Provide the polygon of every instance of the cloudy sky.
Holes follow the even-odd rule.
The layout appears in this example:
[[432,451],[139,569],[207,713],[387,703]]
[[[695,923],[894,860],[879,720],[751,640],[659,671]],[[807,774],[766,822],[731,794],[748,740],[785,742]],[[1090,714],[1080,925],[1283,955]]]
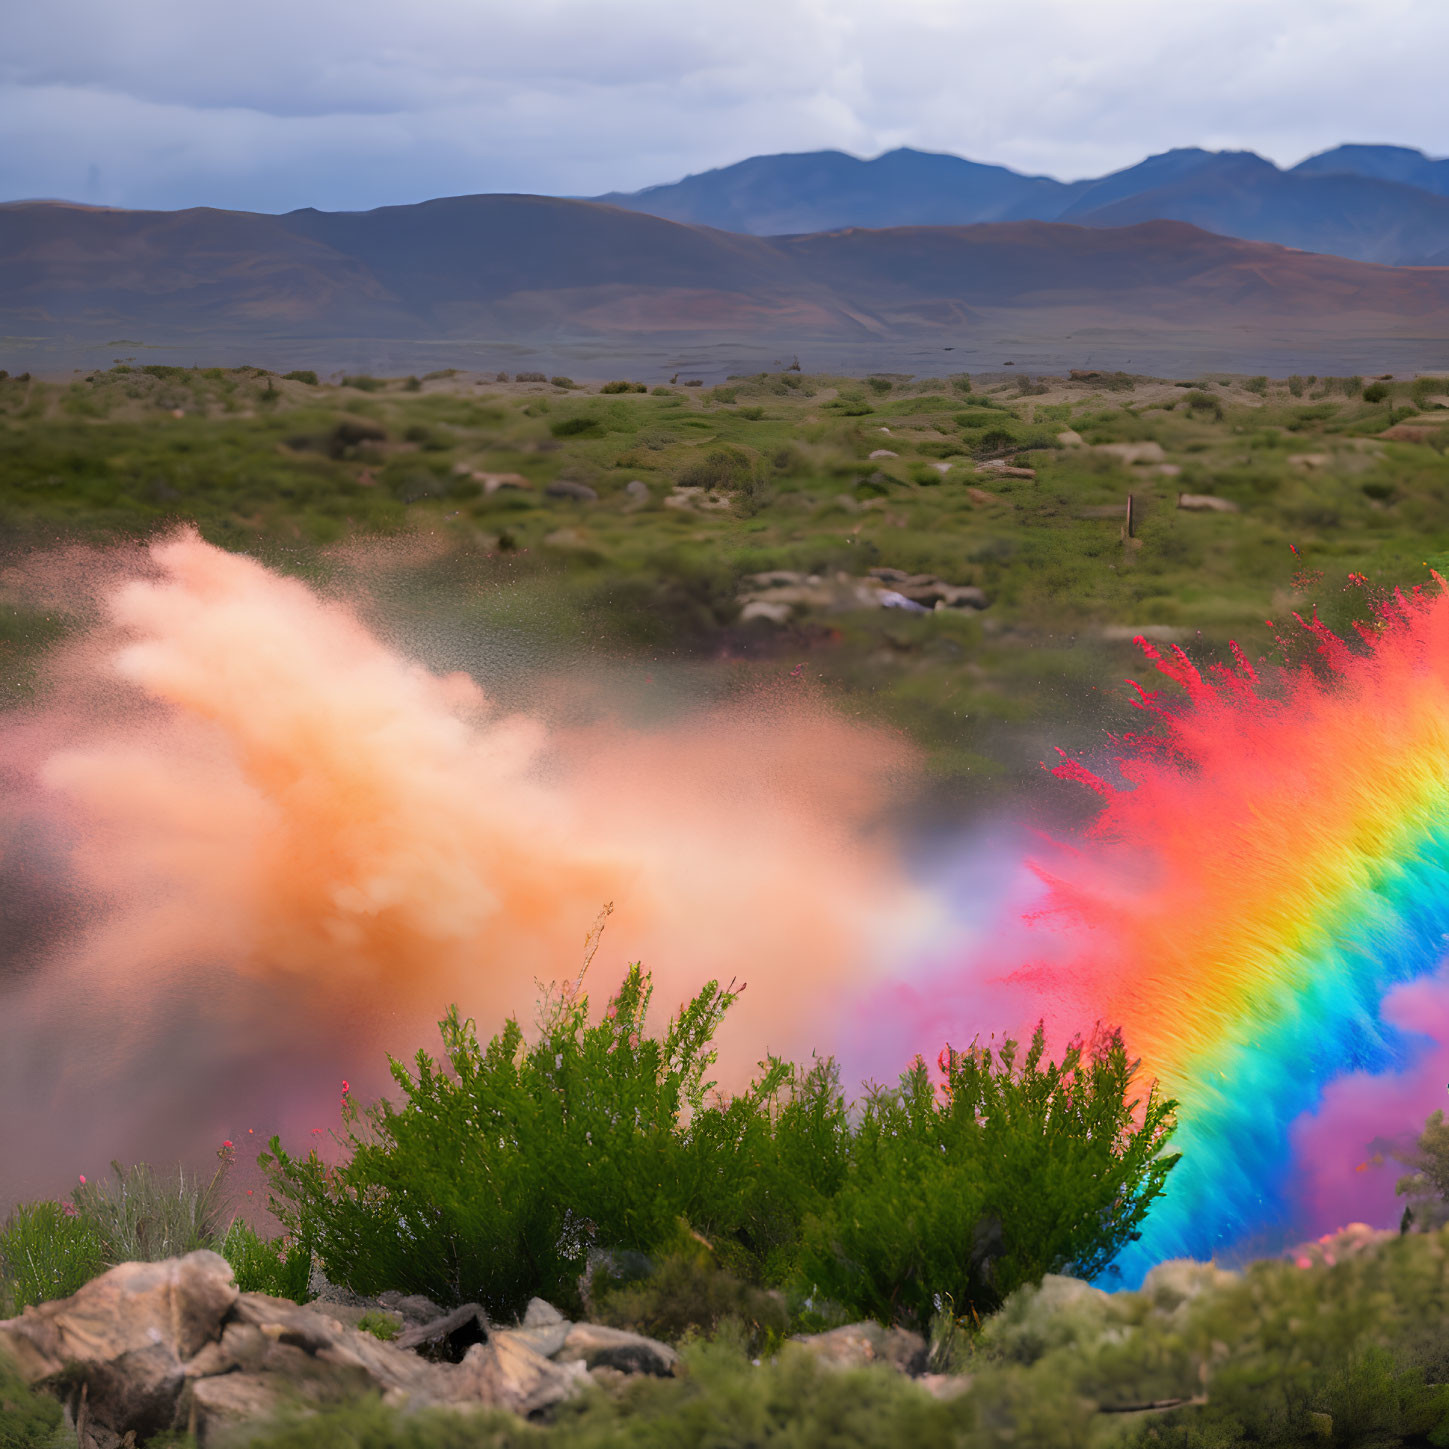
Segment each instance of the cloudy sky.
[[1098,174],[1176,145],[1253,149],[1286,165],[1343,140],[1402,143],[1449,155],[1449,4],[1444,0],[871,0],[259,0],[224,4],[219,0],[4,0],[0,45],[0,200],[43,196],[137,207],[360,208],[458,193],[503,190],[575,195],[639,187],[766,152],[839,148],[865,157],[902,144],[1069,178]]

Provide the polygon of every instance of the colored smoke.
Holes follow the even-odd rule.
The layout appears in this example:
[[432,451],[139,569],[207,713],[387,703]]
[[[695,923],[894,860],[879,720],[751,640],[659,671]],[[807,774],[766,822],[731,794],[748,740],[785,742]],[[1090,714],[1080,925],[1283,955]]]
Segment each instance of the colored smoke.
[[1099,818],[1080,840],[1030,838],[1018,825],[975,823],[923,868],[878,824],[911,754],[893,736],[840,720],[797,679],[735,705],[688,709],[665,724],[562,724],[545,710],[503,712],[472,677],[433,674],[379,641],[351,607],[183,532],[148,549],[73,557],[57,577],[90,579],[97,617],[50,660],[40,702],[1,725],[0,918],[20,934],[0,1028],[0,1126],[33,1173],[86,1170],[111,1155],[165,1159],[251,1126],[307,1131],[344,1074],[359,1093],[382,1088],[382,1049],[411,1054],[451,1000],[491,1032],[509,1012],[527,1016],[539,982],[572,979],[601,904],[616,904],[589,983],[597,997],[633,958],[651,967],[667,1010],[712,977],[749,981],[721,1041],[721,1076],[738,1081],[764,1052],[839,1051],[848,1081],[892,1078],[915,1054],[1046,1023],[1055,1046],[1098,1023],[1121,1028],[1148,1082],[1180,1100],[1180,1166],[1122,1267],[1128,1281],[1160,1258],[1262,1248],[1359,1219],[1393,1221],[1394,1148],[1413,1137],[1449,1073],[1449,616],[1444,591],[1391,597],[1351,646],[1311,621],[1316,654],[1263,680],[1245,658],[1202,672],[1180,651],[1147,654],[1175,691],[1139,694],[1149,724],[1095,768],[1064,758],[1055,773],[1101,795]]
[[491,1032],[512,1012],[528,1021],[539,982],[572,980],[581,965],[584,938],[606,901],[616,905],[588,985],[599,996],[635,958],[653,970],[661,1015],[713,977],[749,983],[722,1036],[722,1056],[742,1075],[768,1050],[801,1054],[833,1036],[846,995],[866,974],[911,898],[891,850],[867,831],[908,751],[891,737],[839,721],[792,683],[737,707],[692,710],[666,727],[551,727],[540,717],[500,714],[468,676],[437,677],[378,642],[352,610],[184,532],[139,555],[97,560],[99,618],[55,663],[45,704],[8,722],[6,819],[11,839],[45,837],[69,862],[59,888],[81,903],[11,996],[4,1029],[9,1127],[31,1138],[32,1156],[79,1171],[113,1155],[169,1154],[250,1125],[299,1127],[335,1099],[335,1080],[380,1087],[383,1047],[410,1056],[451,1000]]

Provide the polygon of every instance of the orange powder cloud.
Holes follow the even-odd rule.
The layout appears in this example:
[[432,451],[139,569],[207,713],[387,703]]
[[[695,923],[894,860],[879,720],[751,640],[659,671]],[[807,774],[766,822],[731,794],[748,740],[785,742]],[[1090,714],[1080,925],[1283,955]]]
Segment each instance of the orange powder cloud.
[[[797,1053],[828,1046],[847,995],[870,975],[885,931],[917,907],[888,840],[867,833],[910,754],[894,737],[843,722],[806,697],[757,698],[745,706],[696,712],[650,732],[611,723],[568,731],[493,710],[479,685],[464,675],[436,676],[379,643],[350,610],[188,532],[167,537],[102,588],[103,618],[69,657],[66,703],[26,726],[40,800],[71,841],[70,867],[92,910],[33,982],[31,1008],[52,1021],[70,1013],[115,1027],[105,1052],[114,1067],[155,1046],[166,1000],[186,1001],[187,1056],[244,1057],[251,1070],[286,1079],[282,1058],[307,1046],[322,1060],[380,1059],[380,1048],[409,1052],[430,1039],[430,1023],[454,1000],[488,1032],[511,1012],[528,1020],[539,982],[574,977],[585,937],[605,900],[616,906],[589,984],[597,1001],[634,958],[653,970],[662,1012],[714,977],[749,981],[721,1043],[738,1076],[767,1049]],[[60,1075],[103,1090],[108,1070],[95,1062],[69,1062]],[[133,1110],[160,1099],[165,1084],[149,1078]],[[126,1104],[91,1097],[101,1115],[124,1116]],[[205,1096],[179,1067],[173,1090]],[[174,1063],[176,1029],[161,1032]],[[228,1090],[250,1092],[233,1070]]]

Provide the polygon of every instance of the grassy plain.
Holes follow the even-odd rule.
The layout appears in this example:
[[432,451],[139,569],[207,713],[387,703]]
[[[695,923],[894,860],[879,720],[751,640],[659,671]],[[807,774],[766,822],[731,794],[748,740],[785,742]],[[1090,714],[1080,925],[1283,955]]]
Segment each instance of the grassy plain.
[[[252,369],[117,368],[67,384],[0,378],[0,527],[8,556],[63,540],[136,538],[189,519],[211,540],[306,574],[326,569],[331,546],[365,536],[427,538],[424,599],[409,606],[433,628],[506,631],[620,662],[710,666],[716,679],[741,680],[802,665],[849,710],[906,728],[924,747],[947,796],[1023,785],[1054,744],[1077,745],[1130,720],[1122,676],[1141,672],[1133,635],[1181,642],[1200,658],[1220,657],[1232,637],[1257,658],[1276,648],[1265,621],[1316,608],[1334,628],[1369,610],[1369,591],[1347,585],[1352,573],[1378,586],[1419,584],[1449,544],[1449,378],[1143,379],[1120,374],[841,379],[789,372],[751,376],[714,387],[576,384],[446,372],[419,378],[322,383]],[[25,687],[27,661],[63,626],[10,591],[0,612],[0,675],[11,698]],[[855,586],[880,567],[983,591],[985,607],[891,608]],[[1182,508],[1182,494],[1220,502]]]

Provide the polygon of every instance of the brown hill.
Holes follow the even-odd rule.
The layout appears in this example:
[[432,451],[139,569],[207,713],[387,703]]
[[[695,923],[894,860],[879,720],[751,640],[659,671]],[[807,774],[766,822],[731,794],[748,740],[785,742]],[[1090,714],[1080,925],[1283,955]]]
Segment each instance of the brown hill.
[[1037,329],[1097,323],[1145,328],[1296,329],[1425,337],[1449,335],[1449,268],[1390,268],[1217,236],[1175,221],[1103,229],[1042,222],[844,231],[767,239],[688,226],[600,204],[523,196],[476,196],[354,213],[305,211],[279,216],[197,209],[173,213],[131,212],[42,202],[0,206],[0,332],[35,337],[387,338],[552,341],[654,337],[838,340],[958,336],[986,317],[1028,320]]

